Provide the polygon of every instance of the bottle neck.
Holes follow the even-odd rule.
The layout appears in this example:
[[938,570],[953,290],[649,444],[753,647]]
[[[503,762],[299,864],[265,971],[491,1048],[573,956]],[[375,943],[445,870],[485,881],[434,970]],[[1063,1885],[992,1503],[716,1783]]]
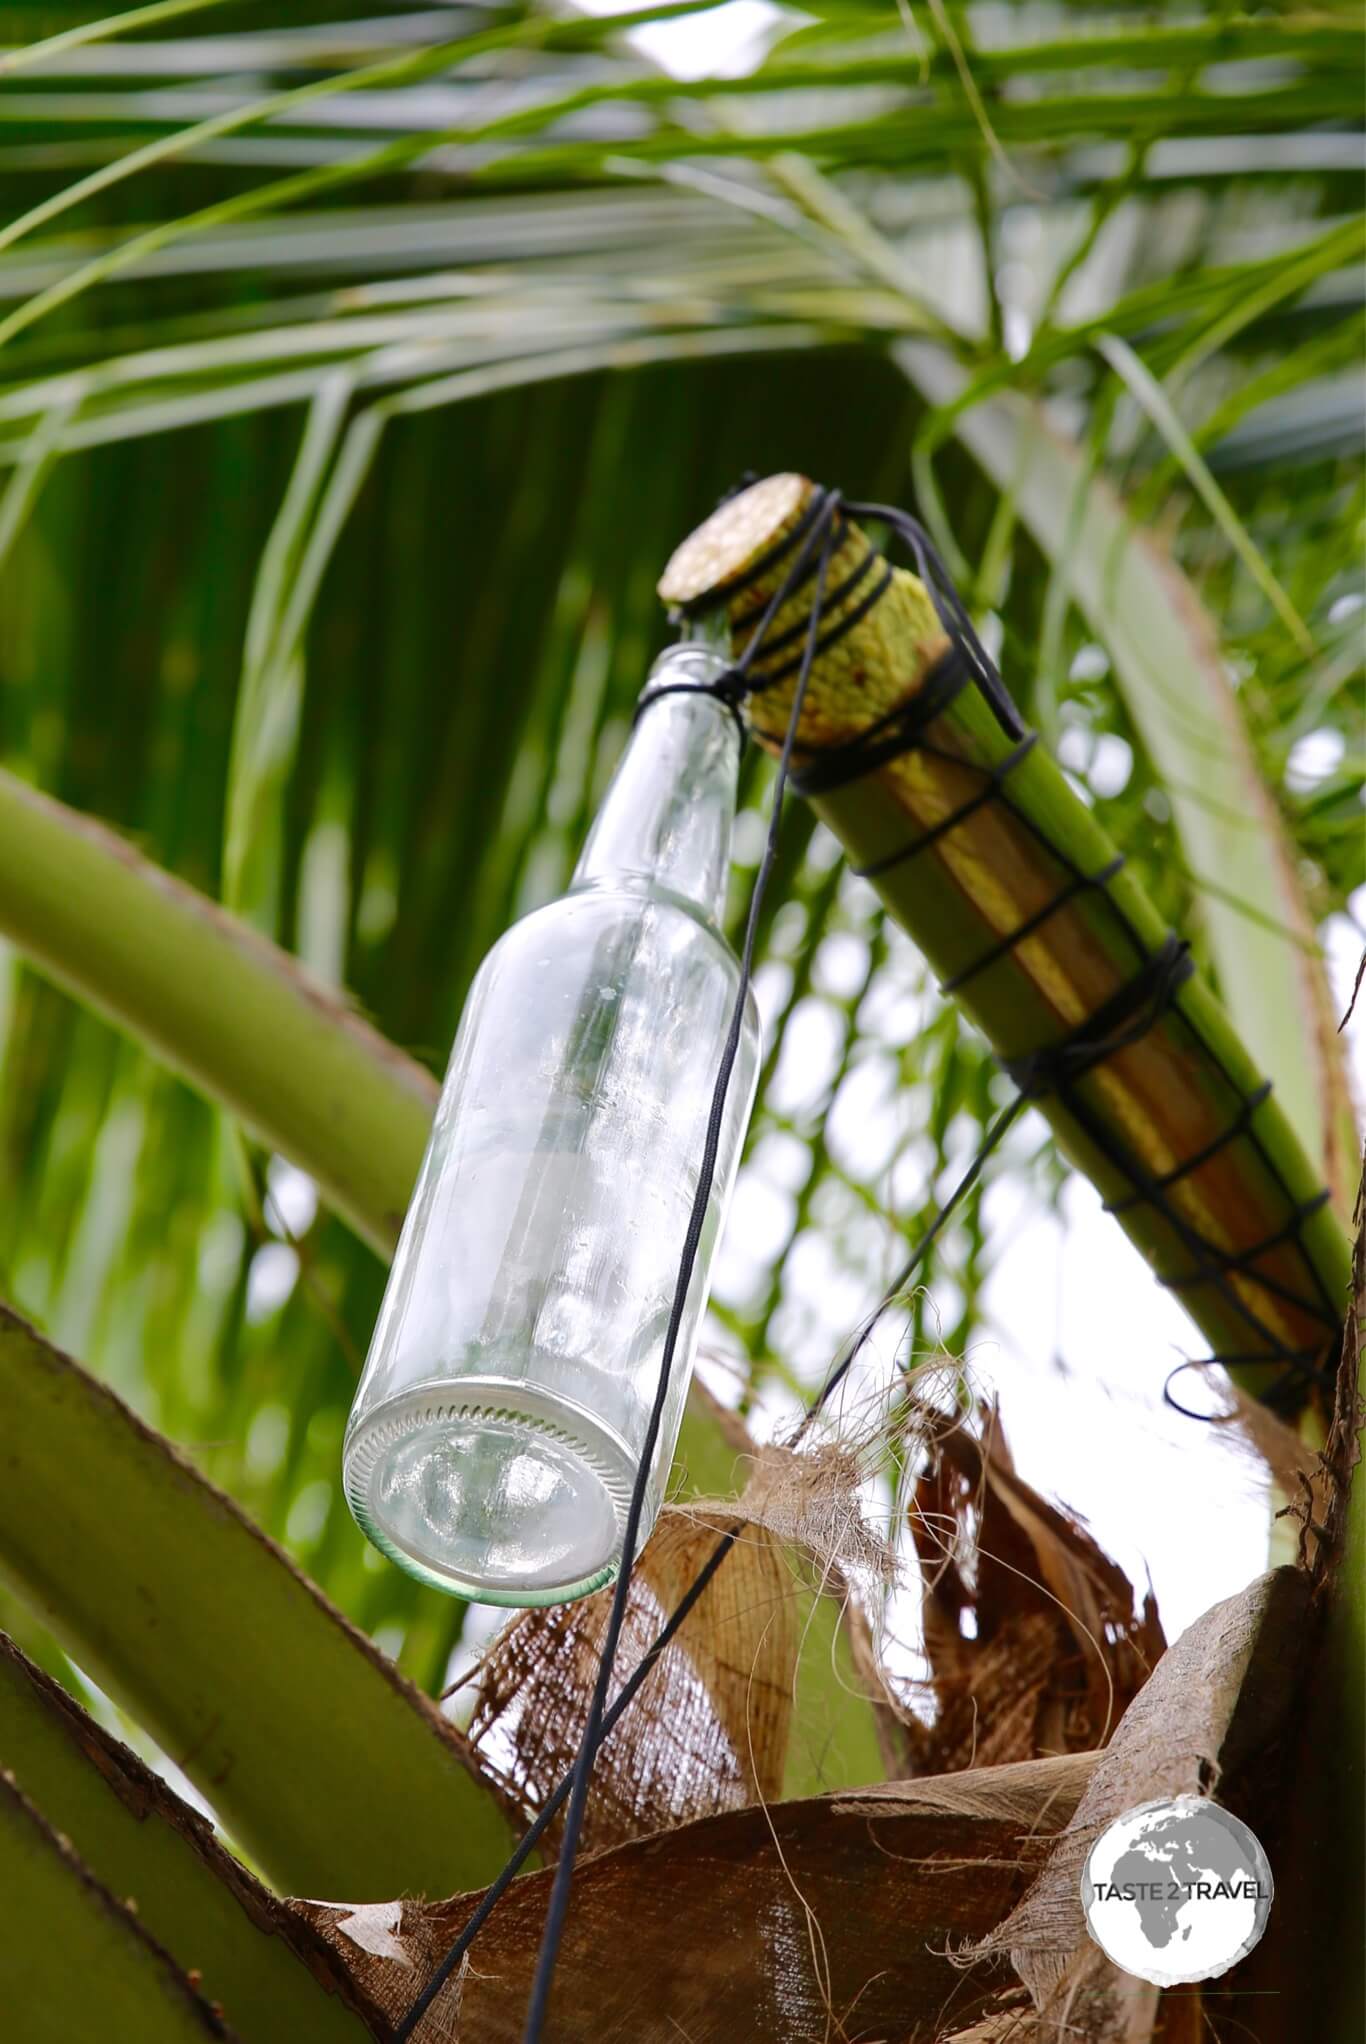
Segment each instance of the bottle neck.
[[689,643],[671,649],[654,665],[649,686],[680,685],[651,703],[639,719],[576,866],[571,888],[611,885],[664,893],[685,902],[719,931],[723,919],[735,812],[740,743],[735,721],[726,706],[699,687],[724,672],[728,662],[705,646]]

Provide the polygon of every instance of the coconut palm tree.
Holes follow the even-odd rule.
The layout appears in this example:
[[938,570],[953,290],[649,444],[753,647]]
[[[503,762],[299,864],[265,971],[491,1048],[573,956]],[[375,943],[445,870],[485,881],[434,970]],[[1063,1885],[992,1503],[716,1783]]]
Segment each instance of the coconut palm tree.
[[[478,961],[511,920],[562,890],[667,624],[654,587],[675,547],[743,473],[791,472],[919,511],[1030,728],[1052,842],[1114,841],[1155,920],[1186,938],[1237,1068],[1276,1087],[1259,1124],[1291,1190],[1267,1194],[1244,1157],[1227,1198],[1290,1223],[1341,1310],[1358,1147],[1323,942],[1349,958],[1361,918],[1360,22],[1355,9],[1033,5],[669,4],[606,16],[511,5],[281,6],[159,0],[97,23],[27,6],[6,22],[0,287],[0,1070],[3,1431],[0,2006],[21,2038],[388,2036],[573,1756],[603,1618],[596,1599],[490,1639],[489,1617],[402,1577],[364,1546],[339,1496],[340,1436],[456,1022]],[[548,2036],[881,2037],[1186,2034],[1199,2008],[1097,1968],[1078,1924],[1040,1961],[1025,1913],[1076,1885],[1058,1830],[1082,1816],[1214,1781],[1271,1836],[1282,1895],[1262,1952],[1205,1995],[1204,2019],[1270,2037],[1355,2035],[1346,1968],[1310,1962],[1325,1921],[1351,1925],[1362,1631],[1345,1476],[1355,1405],[1326,1373],[1266,1415],[1255,1366],[1224,1390],[1283,1485],[1307,1479],[1303,1563],[1262,1578],[1166,1657],[1118,1571],[1074,1519],[1027,1488],[962,1373],[948,1366],[998,1329],[992,1284],[1015,1215],[1060,1215],[1106,1167],[1050,1109],[1015,1121],[897,1302],[816,1472],[847,1530],[832,1546],[771,1459],[769,1497],[603,1757]],[[932,1219],[1006,1099],[1002,1013],[937,992],[943,934],[907,868],[876,889],[850,872],[867,803],[789,804],[756,952],[769,1048],[675,1491],[727,1501]],[[551,1828],[419,2034],[518,2037],[557,1835]],[[640,1566],[633,1665],[726,1525],[714,1512],[668,1520]],[[739,931],[774,782],[770,752],[745,761],[732,917]],[[1155,1403],[1169,1358],[1136,1396],[1092,1353],[1083,1374],[1122,1402],[1098,1466]],[[1211,1481],[1210,1428],[1177,1434],[1196,1488]],[[1060,1408],[1088,1386],[1031,1378]]]

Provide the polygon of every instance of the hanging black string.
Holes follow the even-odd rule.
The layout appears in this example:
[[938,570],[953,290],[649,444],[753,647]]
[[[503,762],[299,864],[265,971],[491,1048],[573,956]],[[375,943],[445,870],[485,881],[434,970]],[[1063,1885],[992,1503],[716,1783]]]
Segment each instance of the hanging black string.
[[[606,1699],[626,1610],[641,1516],[690,1280],[709,1201],[730,1078],[739,1047],[761,907],[774,860],[792,749],[816,652],[828,565],[840,528],[838,492],[820,492],[802,526],[800,551],[771,599],[740,661],[705,689],[734,708],[747,686],[748,670],[772,618],[806,577],[808,560],[814,554],[817,581],[804,655],[773,791],[765,850],[752,892],[735,999],[713,1093],[696,1192],[685,1237],[657,1385],[626,1520],[622,1556],[589,1712],[573,1772],[562,1782],[395,2033],[395,2044],[403,2044],[463,1957],[479,1928],[565,1799],[569,1805],[524,2032],[525,2044],[537,2044],[542,2030],[566,1911],[593,1763],[610,1726]],[[686,1614],[682,1604],[635,1674],[641,1681]],[[637,717],[658,697],[692,686],[681,682],[646,691],[637,707]],[[722,1540],[703,1573],[709,1581],[735,1537],[733,1531]],[[640,1685],[635,1677],[618,1698],[612,1723]],[[705,1585],[700,1576],[684,1601],[689,1609]],[[790,551],[792,534],[781,550]]]
[[[465,1956],[489,1916],[567,1800],[575,1778],[572,1771],[563,1776],[476,1907],[456,1941],[451,1946],[394,2033],[393,2044],[405,2044]],[[743,1528],[738,1523],[720,1536],[717,1545],[602,1718],[602,1739],[609,1736],[706,1590]]]
[[[1186,1371],[1204,1373],[1217,1369],[1274,1367],[1283,1374],[1288,1371],[1301,1383],[1321,1386],[1328,1374],[1321,1351],[1313,1349],[1290,1351],[1279,1347],[1271,1351],[1226,1352],[1205,1357],[1185,1358],[1168,1373],[1161,1392],[1163,1402],[1180,1417],[1203,1424],[1227,1423],[1240,1417],[1236,1403],[1223,1412],[1205,1411],[1184,1404],[1174,1395],[1171,1387]],[[1261,1400],[1277,1410],[1279,1403],[1274,1387]]]
[[[796,581],[818,536],[816,583],[806,647],[773,789],[765,850],[752,892],[730,1024],[716,1077],[694,1200],[685,1237],[661,1359],[658,1385],[643,1443],[624,1530],[622,1554],[590,1708],[573,1774],[565,1823],[524,2032],[524,2044],[540,2044],[567,1909],[592,1769],[601,1744],[609,1689],[629,1595],[636,1545],[654,1451],[670,1386],[671,1369],[711,1193],[729,1085],[742,1034],[760,912],[775,857],[790,758],[816,652],[824,588],[835,529],[836,493],[829,494],[787,581]],[[775,612],[785,591],[780,587],[766,616]]]
[[793,1439],[793,1445],[799,1443],[832,1395],[849,1373],[885,1313],[906,1291],[910,1281],[952,1216],[977,1181],[984,1166],[1029,1101],[1025,1095],[1017,1094],[989,1125],[975,1153],[952,1192],[935,1213],[916,1246],[876,1306],[869,1313],[850,1346],[825,1379],[818,1395],[808,1408]]

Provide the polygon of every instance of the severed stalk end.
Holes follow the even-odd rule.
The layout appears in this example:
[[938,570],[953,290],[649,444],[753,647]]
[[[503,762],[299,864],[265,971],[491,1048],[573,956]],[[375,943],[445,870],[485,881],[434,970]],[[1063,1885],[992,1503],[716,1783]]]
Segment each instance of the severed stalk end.
[[[914,694],[949,643],[928,591],[914,574],[884,562],[860,526],[841,512],[837,519],[826,573],[816,658],[798,736],[799,748],[843,742]],[[811,478],[785,471],[756,481],[727,499],[675,550],[657,586],[661,600],[684,620],[725,619],[735,653],[741,658],[811,533],[821,493]],[[755,736],[772,747],[784,732],[817,584],[814,547],[807,567],[767,624],[748,667],[753,690],[745,710]]]
[[760,480],[726,499],[674,552],[657,586],[660,598],[669,607],[691,610],[723,602],[727,585],[750,570],[763,553],[791,531],[810,500],[816,486],[806,477],[793,473],[780,473]]

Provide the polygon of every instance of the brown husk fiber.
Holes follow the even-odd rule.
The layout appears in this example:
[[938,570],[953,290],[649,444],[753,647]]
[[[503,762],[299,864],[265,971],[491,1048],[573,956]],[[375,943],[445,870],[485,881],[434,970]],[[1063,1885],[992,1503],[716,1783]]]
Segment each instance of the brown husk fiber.
[[[790,1576],[779,1541],[760,1524],[749,1524],[639,1696],[604,1743],[598,1758],[583,1833],[584,1850],[592,1851],[707,1814],[774,1798],[781,1792],[797,1647]],[[576,1603],[522,1612],[498,1636],[479,1669],[470,1737],[480,1763],[529,1815],[539,1810],[573,1762],[587,1717],[613,1592],[610,1587]],[[632,1673],[737,1513],[666,1510],[634,1570],[615,1666],[613,1695]]]
[[1166,1648],[1152,1595],[1136,1611],[1131,1583],[1078,1518],[1044,1499],[1016,1473],[995,1407],[981,1404],[977,1429],[941,1426],[929,1467],[915,1486],[910,1527],[922,1563],[924,1646],[931,1665],[935,1720],[927,1730],[907,1722],[915,1770],[935,1772],[1102,1746]]

